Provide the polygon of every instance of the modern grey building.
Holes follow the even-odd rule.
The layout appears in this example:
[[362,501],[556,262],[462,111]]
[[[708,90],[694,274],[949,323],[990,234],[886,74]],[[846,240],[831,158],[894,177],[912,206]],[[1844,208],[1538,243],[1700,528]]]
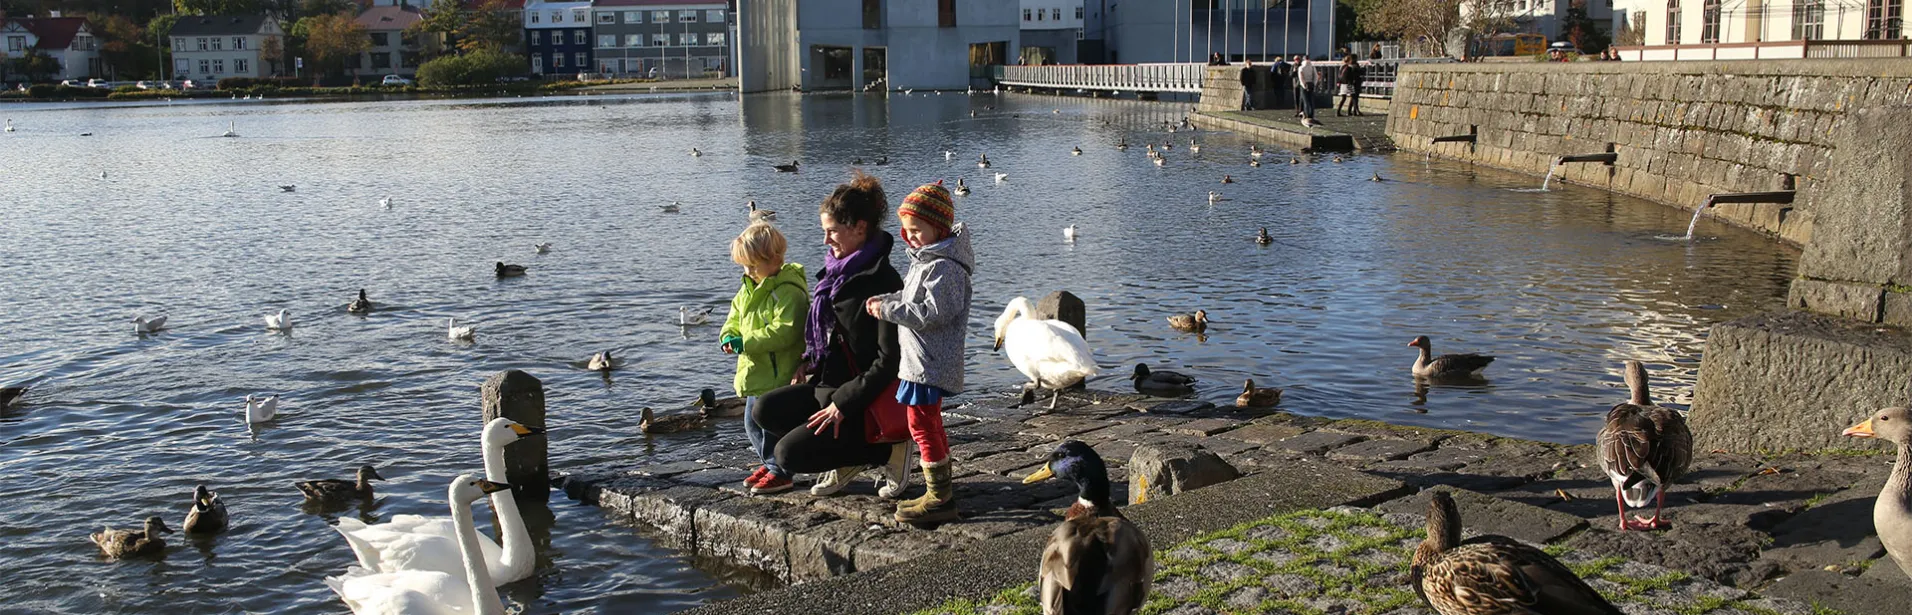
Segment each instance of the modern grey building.
[[1114,0],[1084,0],[1087,7],[1087,38],[1105,40],[1109,50],[1108,63],[1203,62],[1214,52],[1238,62],[1244,55],[1257,61],[1278,54],[1306,53],[1318,58],[1327,58],[1334,49],[1334,0],[1303,0],[1285,3],[1278,0],[1153,0],[1149,2],[1118,2]]
[[739,7],[738,77],[741,91],[860,89],[864,88],[957,90],[987,83],[989,66],[1015,63],[1020,43],[1020,0],[742,0]]
[[596,0],[593,4],[594,20],[593,31],[596,72],[608,75],[671,78],[735,75],[732,57],[732,14],[724,0],[701,1],[669,0]]
[[1084,25],[1086,13],[1084,0],[1020,0],[1020,44],[1019,63],[1031,65],[1085,63],[1080,59],[1079,48],[1084,37]]

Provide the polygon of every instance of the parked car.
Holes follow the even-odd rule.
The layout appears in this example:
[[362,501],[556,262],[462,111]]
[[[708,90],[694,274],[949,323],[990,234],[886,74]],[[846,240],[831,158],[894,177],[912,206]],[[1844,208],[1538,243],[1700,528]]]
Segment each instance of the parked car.
[[166,90],[177,89],[175,84],[169,81],[138,81],[135,85],[138,89],[145,90]]
[[96,79],[88,79],[85,83],[85,87],[105,89],[113,89],[117,85],[106,80],[94,78]]
[[180,89],[185,90],[191,90],[200,87],[194,80],[186,79],[188,80],[182,80],[179,84]]
[[414,84],[414,81],[395,74],[391,74],[384,77],[381,83],[382,86],[410,86]]

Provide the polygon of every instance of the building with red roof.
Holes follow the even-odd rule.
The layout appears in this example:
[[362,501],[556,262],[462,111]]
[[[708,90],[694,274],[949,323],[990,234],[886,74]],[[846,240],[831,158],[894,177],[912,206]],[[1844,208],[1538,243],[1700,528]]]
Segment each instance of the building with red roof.
[[365,28],[371,40],[371,46],[356,57],[348,59],[347,68],[357,77],[380,77],[393,74],[408,76],[415,74],[424,54],[430,51],[436,44],[434,36],[420,36],[406,30],[424,19],[417,6],[399,4],[374,6],[359,14],[355,21]]

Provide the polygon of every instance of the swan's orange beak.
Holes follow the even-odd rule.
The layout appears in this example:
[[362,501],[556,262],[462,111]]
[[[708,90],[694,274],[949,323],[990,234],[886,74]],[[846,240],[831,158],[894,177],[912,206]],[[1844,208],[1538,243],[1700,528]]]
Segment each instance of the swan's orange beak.
[[1853,437],[1868,438],[1875,437],[1871,418],[1851,427],[1844,430],[1841,435],[1848,437]]

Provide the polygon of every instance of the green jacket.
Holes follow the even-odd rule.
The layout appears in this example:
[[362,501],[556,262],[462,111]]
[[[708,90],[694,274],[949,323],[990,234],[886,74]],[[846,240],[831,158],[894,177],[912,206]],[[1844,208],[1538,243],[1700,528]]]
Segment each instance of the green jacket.
[[743,338],[743,352],[739,353],[734,385],[737,395],[745,397],[757,396],[789,384],[799,364],[804,347],[803,331],[806,325],[809,305],[807,278],[801,264],[787,262],[778,273],[759,284],[744,275],[718,339],[734,336]]

